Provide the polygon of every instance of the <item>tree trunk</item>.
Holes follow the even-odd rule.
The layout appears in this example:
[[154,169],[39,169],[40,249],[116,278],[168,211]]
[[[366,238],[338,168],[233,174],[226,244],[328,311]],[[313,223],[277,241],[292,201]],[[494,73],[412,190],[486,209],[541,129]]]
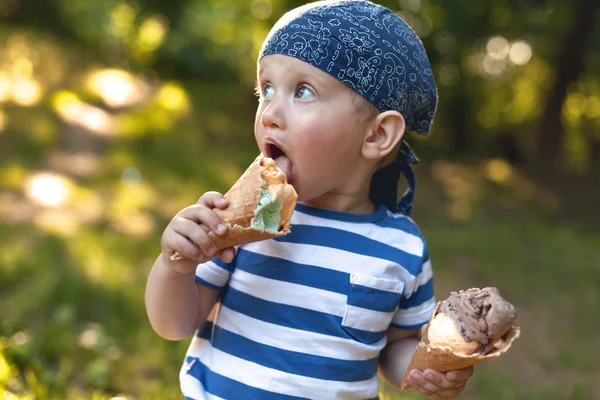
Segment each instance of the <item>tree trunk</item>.
[[583,60],[585,51],[591,38],[595,14],[600,4],[599,0],[580,0],[574,3],[575,12],[572,25],[565,38],[562,50],[559,54],[554,85],[549,94],[541,121],[540,130],[538,134],[537,156],[539,165],[546,169],[554,169],[558,166],[564,131],[561,119],[562,106],[566,97],[568,86],[577,80],[583,69]]
[[453,94],[445,99],[449,107],[449,111],[446,124],[449,128],[447,137],[444,138],[444,146],[454,158],[466,155],[470,149],[471,140],[470,142],[469,125],[470,117],[469,112],[471,108],[469,100],[466,95],[465,78],[463,77],[456,86]]

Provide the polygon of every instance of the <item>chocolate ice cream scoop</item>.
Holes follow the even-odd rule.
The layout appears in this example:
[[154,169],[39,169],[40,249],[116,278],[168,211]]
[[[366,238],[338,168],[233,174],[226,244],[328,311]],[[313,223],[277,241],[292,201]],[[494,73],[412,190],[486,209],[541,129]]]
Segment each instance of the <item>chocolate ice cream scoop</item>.
[[460,369],[496,358],[507,352],[514,341],[520,334],[520,327],[512,325],[517,315],[514,307],[501,296],[497,288],[474,288],[453,293],[445,300],[438,302],[424,330],[422,339],[418,344],[409,366],[406,371],[401,387],[405,389],[412,387],[407,378],[413,369],[422,370],[431,369],[442,372]]
[[474,288],[451,293],[447,299],[441,302],[439,310],[454,320],[466,342],[475,341],[482,345],[501,337],[510,330],[517,315],[514,306],[503,298],[496,287],[488,287],[483,289]]

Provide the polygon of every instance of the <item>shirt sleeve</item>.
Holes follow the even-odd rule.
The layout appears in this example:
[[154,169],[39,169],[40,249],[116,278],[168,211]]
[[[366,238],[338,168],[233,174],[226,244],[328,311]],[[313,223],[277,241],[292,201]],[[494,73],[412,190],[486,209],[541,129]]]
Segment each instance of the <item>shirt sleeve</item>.
[[222,290],[227,284],[231,275],[234,270],[237,257],[237,248],[236,250],[236,255],[231,263],[224,263],[221,259],[217,258],[197,266],[195,278],[196,282],[213,289]]
[[412,287],[406,287],[398,308],[392,319],[391,327],[408,330],[417,329],[427,323],[434,309],[436,304],[433,287],[433,280],[431,262],[426,244],[424,243],[422,255],[419,268]]

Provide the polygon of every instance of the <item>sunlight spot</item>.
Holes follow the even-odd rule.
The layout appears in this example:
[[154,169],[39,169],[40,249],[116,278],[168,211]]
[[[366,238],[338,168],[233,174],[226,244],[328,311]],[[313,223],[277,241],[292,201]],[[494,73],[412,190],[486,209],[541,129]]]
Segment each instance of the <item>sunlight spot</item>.
[[515,41],[511,46],[509,52],[509,58],[511,62],[517,65],[523,65],[527,63],[531,58],[532,54],[532,50],[530,45],[524,41]]
[[109,399],[112,400],[128,400],[128,398],[126,396],[122,395],[118,395]]
[[119,3],[110,12],[110,21],[106,29],[114,38],[123,38],[129,34],[133,27],[136,17],[136,12],[133,7],[124,3]]
[[135,167],[128,167],[123,170],[121,177],[122,182],[126,185],[129,186],[134,186],[138,184],[141,180],[141,174],[139,170]]
[[268,18],[272,13],[273,9],[270,0],[254,0],[251,5],[251,13],[253,17],[259,20],[263,20]]
[[[0,347],[0,386],[4,386],[5,383],[10,379],[13,372],[11,366],[3,355],[1,351],[3,347]],[[12,399],[13,398],[10,392],[5,391],[3,396],[4,400]]]
[[492,76],[496,76],[500,75],[503,71],[505,67],[505,63],[504,59],[496,59],[487,54],[484,58],[483,63],[482,63],[484,71],[488,74]]
[[88,86],[93,89],[96,93],[100,95],[107,104],[112,107],[116,107],[128,105],[134,96],[134,86],[132,78],[130,74],[121,70],[109,69],[97,72],[91,74],[88,79]]
[[485,173],[487,178],[492,181],[496,183],[506,183],[513,174],[511,165],[503,159],[490,159],[485,165]]
[[186,111],[189,105],[189,101],[186,93],[184,89],[177,85],[173,83],[167,83],[162,87],[157,95],[157,98],[160,105],[167,109],[177,111]]
[[82,332],[79,338],[79,343],[81,347],[88,349],[92,349],[96,347],[99,343],[100,335],[97,329],[91,327]]
[[507,39],[502,36],[494,36],[488,40],[486,48],[488,54],[492,59],[497,60],[502,60],[508,56],[509,52],[509,44]]
[[167,31],[166,21],[162,18],[158,17],[152,17],[145,20],[140,26],[138,34],[139,38],[138,37],[139,44],[144,51],[152,51],[159,47],[163,41]]
[[68,179],[60,175],[48,172],[34,174],[26,181],[26,193],[29,198],[39,204],[46,206],[55,207],[65,204],[70,198],[72,189],[71,188],[72,184]]
[[110,135],[115,133],[112,127],[112,119],[109,113],[97,107],[82,102],[74,93],[66,91],[61,91],[54,96],[53,103],[54,108],[57,112],[65,121],[82,126],[95,133],[103,135]]
[[572,122],[579,120],[582,115],[585,111],[586,107],[586,98],[583,94],[576,92],[572,92],[568,94],[563,107],[563,113],[568,120]]
[[25,57],[20,56],[13,63],[12,68],[12,72],[15,77],[28,78],[32,77],[33,69],[33,64],[31,60]]
[[101,132],[105,131],[110,122],[110,118],[109,114],[105,111],[93,106],[85,105],[83,108],[81,115],[80,123],[91,130],[97,132]]
[[58,92],[53,96],[52,101],[53,108],[60,114],[64,114],[64,109],[69,107],[72,104],[81,102],[75,93],[65,90],[63,90]]
[[18,332],[12,337],[12,341],[18,346],[20,346],[24,345],[28,343],[30,339],[30,337],[26,332],[22,331],[19,332]]
[[0,71],[0,102],[4,102],[10,99],[12,93],[12,89],[13,83],[11,77],[7,74],[3,72]]
[[42,89],[40,85],[37,81],[31,79],[23,78],[18,78],[14,83],[12,89],[12,95],[14,102],[22,106],[30,106],[34,105],[39,102],[42,96]]

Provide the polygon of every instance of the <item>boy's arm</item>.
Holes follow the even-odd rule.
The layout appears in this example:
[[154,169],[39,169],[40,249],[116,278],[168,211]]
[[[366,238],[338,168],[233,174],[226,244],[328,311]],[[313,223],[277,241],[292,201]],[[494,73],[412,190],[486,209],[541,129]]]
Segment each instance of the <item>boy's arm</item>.
[[394,387],[400,388],[405,372],[408,367],[419,340],[419,330],[408,330],[393,328],[389,328],[387,332],[387,344],[380,354],[378,370],[380,376]]
[[195,283],[195,269],[188,272],[177,272],[167,266],[163,260],[162,253],[156,261],[150,273],[147,281],[145,299],[148,318],[155,332],[162,337],[169,340],[180,340],[192,334],[206,319],[218,298],[220,291]]
[[[222,286],[216,285],[215,280],[224,283],[228,278],[230,272],[215,266],[216,272],[206,265],[201,271],[197,271],[197,266],[218,257],[225,263],[230,263],[235,256],[235,249],[229,248],[218,251],[204,228],[208,227],[217,235],[223,235],[227,230],[221,219],[212,209],[216,208],[223,209],[228,206],[228,200],[216,192],[207,192],[195,204],[181,210],[171,221],[163,233],[161,240],[162,252],[156,260],[147,280],[145,302],[149,320],[156,333],[168,340],[180,340],[192,334],[206,319],[218,297]],[[196,285],[196,273],[199,273],[209,280],[204,285]],[[185,257],[176,261],[170,257],[177,252]]]
[[[387,333],[388,343],[381,353],[379,363],[379,375],[393,386],[399,389],[406,371],[419,341],[419,330],[406,330],[394,328],[389,328]],[[422,372],[415,370],[408,380],[412,386],[410,390],[424,395],[433,400],[443,400],[455,398],[464,388],[468,380],[473,375],[473,366],[463,369],[445,372],[439,372],[429,369]]]

